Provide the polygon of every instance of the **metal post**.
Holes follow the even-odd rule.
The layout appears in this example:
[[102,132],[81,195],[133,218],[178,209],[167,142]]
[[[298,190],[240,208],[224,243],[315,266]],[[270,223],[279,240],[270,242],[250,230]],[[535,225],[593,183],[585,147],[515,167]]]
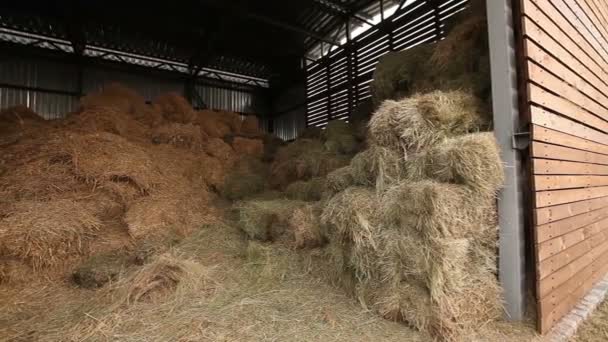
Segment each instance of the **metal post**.
[[514,138],[520,127],[516,70],[515,41],[513,31],[511,0],[495,0],[487,2],[487,13],[492,83],[492,97],[495,135],[500,146],[505,167],[506,183],[499,196],[498,209],[500,231],[499,236],[499,278],[504,291],[505,308],[507,319],[512,320],[521,320],[524,314],[525,282],[525,236],[524,221],[525,209],[523,195],[522,162],[520,152],[514,147]]

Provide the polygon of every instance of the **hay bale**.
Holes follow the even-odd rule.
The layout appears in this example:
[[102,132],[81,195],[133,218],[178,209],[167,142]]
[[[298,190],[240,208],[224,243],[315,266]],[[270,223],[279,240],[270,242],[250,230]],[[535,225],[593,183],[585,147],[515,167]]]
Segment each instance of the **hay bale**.
[[208,199],[205,193],[199,190],[172,188],[167,189],[162,193],[158,193],[139,199],[129,206],[124,218],[130,236],[137,240],[152,236],[167,236],[172,235],[182,237],[186,237],[206,223],[216,221],[215,213],[208,206]]
[[251,139],[240,137],[235,137],[231,145],[236,153],[240,155],[256,157],[261,158],[264,153],[264,145],[262,140],[256,139]]
[[230,145],[226,143],[221,139],[216,138],[212,138],[207,141],[207,143],[202,147],[207,154],[220,160],[222,164],[226,169],[232,167],[237,160],[237,157],[234,150]]
[[352,174],[352,170],[350,166],[346,166],[335,170],[331,172],[327,175],[325,185],[325,189],[328,193],[332,195],[338,193],[355,184]]
[[123,112],[116,108],[112,107],[93,107],[81,111],[69,117],[66,124],[75,130],[90,133],[106,132],[121,136],[130,140],[144,140],[147,134],[147,127],[130,116],[127,112]]
[[445,138],[464,134],[481,130],[487,126],[487,122],[483,122],[479,102],[473,95],[458,91],[444,92],[438,91],[425,94],[418,94],[400,101],[387,101],[383,103],[373,116],[369,124],[371,142],[376,145],[396,150],[402,150],[406,153],[415,153],[429,147]]
[[0,285],[11,284],[20,284],[25,282],[29,280],[33,272],[32,268],[21,260],[14,258],[0,257]]
[[267,187],[268,167],[260,161],[252,158],[245,158],[247,159],[240,160],[234,168],[230,171],[226,177],[225,183],[221,191],[223,196],[231,200],[240,200],[244,198],[249,197],[261,192]]
[[414,182],[404,181],[388,189],[382,196],[381,214],[383,218],[383,222],[413,229],[429,238],[439,237],[464,238],[470,237],[480,233],[487,228],[488,223],[493,219],[493,199],[486,196],[479,196],[463,185],[427,181]]
[[186,124],[195,123],[197,119],[197,114],[187,100],[182,96],[174,92],[159,95],[153,102],[159,109],[164,119],[171,122]]
[[427,77],[425,68],[423,67],[430,57],[433,50],[432,46],[424,44],[407,50],[388,53],[381,57],[377,65],[373,75],[373,80],[371,84],[372,97],[375,104],[379,105],[384,101],[388,99],[397,100],[415,93],[421,86],[421,81]]
[[230,128],[230,134],[237,135],[241,133],[241,129],[243,120],[240,114],[226,111],[221,111],[223,112],[219,112],[219,119],[224,123]]
[[110,253],[94,255],[79,265],[72,273],[72,280],[79,286],[83,288],[98,288],[103,286],[109,282],[114,281],[125,271],[128,263],[128,259],[127,256],[119,252],[114,251]]
[[250,239],[264,241],[275,241],[281,238],[289,228],[289,219],[296,208],[304,204],[298,201],[282,200],[272,200],[266,201],[252,200],[237,204],[234,208],[237,211],[239,228],[246,233]]
[[321,139],[321,138],[323,134],[323,130],[319,127],[313,126],[311,126],[306,128],[299,133],[297,139]]
[[260,134],[261,132],[259,121],[256,115],[249,115],[245,117],[245,118],[242,122],[242,124],[240,130],[241,134],[249,136],[256,136]]
[[285,144],[283,140],[271,134],[263,134],[262,138],[264,146],[264,153],[262,159],[267,162],[272,162],[274,159],[276,154],[281,147]]
[[321,233],[318,210],[314,205],[308,204],[294,210],[289,220],[289,230],[294,234],[294,243],[296,248],[314,248],[323,245],[324,239]]
[[163,181],[160,171],[150,154],[141,146],[134,144],[119,136],[108,133],[100,133],[96,134],[70,134],[64,142],[66,151],[71,155],[75,173],[87,181],[100,183],[107,182],[123,183],[126,185],[133,186],[142,193],[146,193]]
[[375,187],[380,192],[384,191],[389,185],[397,182],[404,177],[404,166],[405,158],[399,153],[384,147],[373,145],[366,150],[356,155],[351,161],[350,166],[353,182],[358,185]]
[[199,126],[191,124],[170,123],[165,125],[160,126],[154,129],[152,133],[152,142],[156,144],[169,144],[178,148],[191,149],[200,149],[207,138],[206,134],[204,134]]
[[321,177],[317,177],[312,179],[308,181],[297,181],[291,184],[286,188],[285,192],[288,198],[295,200],[308,201],[317,201],[321,200],[323,193],[325,189],[325,179]]
[[349,123],[343,120],[332,120],[327,123],[327,125],[323,131],[322,137],[327,140],[331,140],[337,137],[344,135],[353,135],[354,133],[353,129]]
[[147,126],[154,127],[161,124],[163,120],[162,115],[159,108],[155,106],[147,104],[144,98],[135,91],[119,83],[110,83],[103,86],[100,91],[91,93],[82,98],[80,102],[81,112],[93,111],[94,112],[102,112],[106,110],[113,110],[127,115],[141,123]]
[[19,202],[7,217],[0,219],[0,241],[2,241],[0,254],[15,257],[28,262],[34,269],[38,269],[55,265],[67,257],[85,255],[88,251],[88,242],[95,237],[102,226],[102,222],[95,215],[95,210],[81,202],[65,199],[46,202],[28,201]]
[[198,111],[196,121],[201,128],[209,137],[214,138],[222,138],[227,135],[231,134],[231,129],[229,125],[222,121],[220,117],[221,114],[217,112],[206,110]]
[[360,145],[357,139],[354,135],[350,134],[341,134],[333,136],[325,142],[324,146],[327,151],[334,154],[342,154],[349,155],[354,153],[358,151]]
[[477,196],[495,196],[504,181],[504,174],[498,146],[492,132],[465,135],[449,139],[407,162],[408,174],[409,179],[422,179],[426,177],[447,183],[462,184],[474,190]]
[[333,197],[326,205],[322,212],[321,219],[325,236],[333,243],[340,243],[347,257],[346,266],[353,271],[357,280],[362,281],[374,278],[377,271],[376,261],[381,245],[378,238],[381,227],[377,210],[379,200],[375,192],[369,189],[360,187],[351,187]]

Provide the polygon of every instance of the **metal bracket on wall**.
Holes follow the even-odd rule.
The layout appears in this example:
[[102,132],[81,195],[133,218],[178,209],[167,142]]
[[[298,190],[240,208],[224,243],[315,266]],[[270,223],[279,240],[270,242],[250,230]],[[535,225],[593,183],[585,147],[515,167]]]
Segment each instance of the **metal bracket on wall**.
[[513,149],[518,150],[520,151],[525,150],[529,147],[531,138],[531,136],[530,132],[517,132],[513,134],[512,141],[512,145]]

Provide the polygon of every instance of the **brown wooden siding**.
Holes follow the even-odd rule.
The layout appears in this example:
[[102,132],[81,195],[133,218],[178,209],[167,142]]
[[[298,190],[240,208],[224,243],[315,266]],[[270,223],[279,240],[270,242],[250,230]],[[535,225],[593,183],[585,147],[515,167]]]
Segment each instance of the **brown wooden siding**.
[[534,229],[539,330],[544,334],[577,304],[596,282],[606,275],[608,268],[608,4],[603,0],[520,0],[527,94],[531,126],[531,157],[534,211]]

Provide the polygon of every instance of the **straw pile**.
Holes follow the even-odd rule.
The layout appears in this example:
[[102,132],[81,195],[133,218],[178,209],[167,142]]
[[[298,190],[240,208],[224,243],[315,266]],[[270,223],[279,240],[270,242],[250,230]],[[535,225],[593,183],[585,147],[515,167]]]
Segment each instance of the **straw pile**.
[[251,139],[240,137],[235,137],[231,144],[235,152],[239,155],[243,156],[262,157],[264,153],[264,145],[262,140],[256,139]]
[[[221,212],[211,204],[215,192],[223,188],[227,171],[240,159],[231,146],[220,139],[208,138],[205,130],[198,125],[197,113],[177,94],[160,95],[155,106],[147,105],[142,97],[126,87],[115,84],[82,98],[81,109],[66,120],[53,125],[42,122],[27,111],[18,110],[4,111],[1,120],[31,132],[2,147],[0,162],[3,168],[0,177],[0,261],[3,281],[21,278],[20,272],[27,278],[56,278],[71,272],[72,268],[93,255],[103,260],[103,255],[121,255],[131,253],[132,245],[144,240],[161,241],[168,238],[180,240],[188,236],[205,224],[217,222]],[[110,271],[112,262],[105,262],[107,269],[82,264],[75,274],[82,286],[99,286],[116,275]],[[237,134],[242,120],[237,114],[222,113],[222,123],[229,127],[228,134]],[[261,155],[261,145],[256,143],[256,154]],[[25,267],[12,267],[19,264]]]
[[245,118],[242,122],[240,133],[246,136],[257,136],[261,133],[260,124],[258,118],[254,115],[249,115],[245,117]]
[[257,159],[253,158],[244,158],[239,161],[226,177],[225,183],[222,192],[223,196],[231,200],[239,200],[258,194],[267,188],[268,180],[268,166]]
[[318,201],[322,198],[325,188],[325,179],[321,177],[317,177],[312,179],[308,181],[297,181],[291,184],[285,189],[285,193],[288,198],[296,200],[307,201]]

